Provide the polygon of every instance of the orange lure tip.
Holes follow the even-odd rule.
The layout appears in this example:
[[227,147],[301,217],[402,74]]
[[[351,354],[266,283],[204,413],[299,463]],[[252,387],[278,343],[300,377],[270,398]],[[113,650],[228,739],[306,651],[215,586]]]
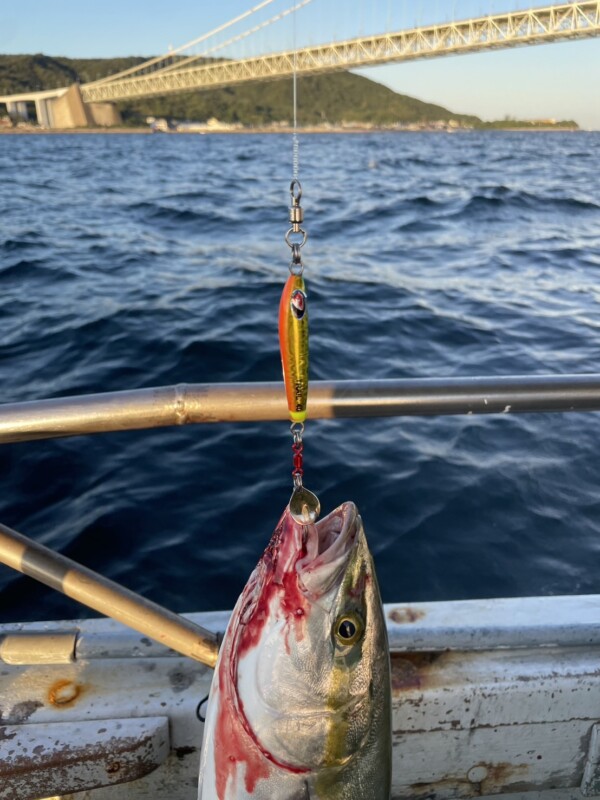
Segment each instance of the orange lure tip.
[[279,336],[282,367],[290,420],[294,423],[301,423],[305,421],[308,390],[308,317],[305,283],[302,277],[291,274],[285,285],[281,297],[279,313]]

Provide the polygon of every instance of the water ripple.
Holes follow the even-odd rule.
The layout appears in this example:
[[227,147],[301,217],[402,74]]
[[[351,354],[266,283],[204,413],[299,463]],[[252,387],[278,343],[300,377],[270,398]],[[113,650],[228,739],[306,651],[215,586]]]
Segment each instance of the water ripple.
[[[285,243],[291,150],[287,139],[266,136],[61,136],[0,137],[1,212],[0,253],[0,376],[4,402],[186,382],[278,380],[277,307],[290,256]],[[600,372],[600,288],[600,175],[589,166],[600,158],[600,134],[470,134],[461,135],[389,134],[302,137],[301,158],[308,243],[305,250],[311,321],[312,378],[341,379]],[[600,591],[596,568],[600,535],[598,418],[595,414],[310,421],[306,439],[307,482],[319,492],[324,509],[352,498],[360,507],[377,561],[384,599],[397,601]],[[231,607],[268,538],[289,493],[290,443],[286,425],[267,423],[156,430],[4,446],[0,451],[0,520],[179,611]],[[0,577],[1,619],[73,617],[82,611],[64,599],[6,571]]]

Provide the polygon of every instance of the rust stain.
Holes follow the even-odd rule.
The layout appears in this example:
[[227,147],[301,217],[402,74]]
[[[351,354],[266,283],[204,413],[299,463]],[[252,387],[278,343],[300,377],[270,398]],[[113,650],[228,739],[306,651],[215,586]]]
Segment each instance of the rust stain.
[[[509,787],[527,790],[530,764],[513,764],[509,762],[501,762],[496,764],[492,764],[484,763],[487,770],[487,776],[480,784],[485,794]],[[516,788],[515,784],[520,784]]]
[[442,780],[431,783],[416,783],[411,785],[411,800],[433,800],[444,797],[456,797],[467,798],[484,796],[497,793],[509,787],[513,791],[526,791],[536,788],[527,782],[528,774],[528,765],[524,764],[517,765],[506,762],[495,764],[481,762],[476,766],[487,771],[485,779],[478,782],[474,782],[465,777],[449,775]]
[[58,680],[50,688],[48,692],[48,700],[51,705],[62,708],[72,706],[82,693],[84,686],[76,683],[70,680]]
[[481,793],[478,785],[469,784],[469,782],[456,779],[447,779],[432,783],[415,783],[410,786],[411,793],[410,796],[411,800],[440,800],[441,798],[456,797],[464,798],[479,797]]
[[394,622],[400,624],[408,624],[416,622],[427,615],[424,611],[411,608],[412,607],[405,607],[393,608],[389,613],[389,619]]
[[392,690],[398,692],[418,688],[423,688],[428,684],[431,668],[443,655],[442,653],[424,653],[404,653],[401,655],[393,654],[391,659],[392,673]]
[[[79,747],[65,744],[58,749],[51,749],[40,754],[33,760],[29,754],[20,754],[13,757],[2,767],[2,788],[7,797],[47,797],[49,793],[68,793],[97,788],[103,784],[97,770],[105,763],[107,747],[116,749],[121,759],[108,762],[104,768],[111,784],[133,781],[144,776],[158,767],[160,763],[154,758],[151,747],[152,737],[145,735],[138,739],[130,737],[120,740],[113,739],[107,743],[87,744]],[[84,763],[91,770],[84,779],[76,775],[72,778],[68,775],[66,787],[64,772],[65,768],[78,762]]]
[[399,658],[394,660],[392,672],[392,687],[393,691],[408,690],[406,689],[420,688],[422,684],[422,680],[417,667],[408,660],[403,658]]

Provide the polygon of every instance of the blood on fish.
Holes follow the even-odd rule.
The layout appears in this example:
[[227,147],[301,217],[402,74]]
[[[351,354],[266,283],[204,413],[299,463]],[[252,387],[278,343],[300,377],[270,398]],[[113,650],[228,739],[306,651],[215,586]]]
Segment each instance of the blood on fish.
[[[228,782],[231,777],[234,783],[238,777],[237,773],[238,765],[245,765],[244,783],[247,792],[252,793],[257,783],[260,779],[269,777],[270,769],[269,763],[263,758],[261,753],[248,738],[240,719],[233,711],[235,707],[235,701],[231,695],[232,688],[230,683],[221,679],[223,675],[219,675],[220,703],[215,733],[219,746],[215,751],[215,765],[216,789],[219,800],[224,800]],[[224,712],[229,705],[230,713]]]
[[[276,530],[264,554],[258,569],[257,581],[252,585],[260,584],[260,593],[257,599],[252,598],[241,616],[240,632],[237,637],[237,659],[241,658],[259,643],[267,621],[274,613],[274,601],[278,601],[279,607],[286,621],[293,621],[297,642],[304,637],[304,617],[308,608],[308,601],[300,588],[296,566],[299,561],[306,556],[306,544],[303,537],[301,544],[297,548],[295,525],[289,515],[285,515]],[[283,525],[288,524],[287,536],[283,537]]]
[[240,766],[245,764],[244,781],[246,791],[251,794],[259,780],[269,777],[272,765],[296,774],[306,773],[309,769],[280,762],[261,745],[249,723],[237,691],[239,659],[258,645],[268,620],[275,615],[283,615],[286,623],[286,646],[289,650],[288,636],[292,625],[298,641],[303,638],[308,601],[300,588],[296,566],[299,560],[306,556],[306,545],[304,535],[300,543],[297,539],[298,531],[288,514],[284,514],[256,570],[255,579],[248,582],[240,601],[240,611],[237,622],[238,628],[225,645],[228,651],[222,653],[217,674],[219,699],[215,736],[220,745],[215,750],[216,789],[219,800],[224,800],[229,779],[236,781]]

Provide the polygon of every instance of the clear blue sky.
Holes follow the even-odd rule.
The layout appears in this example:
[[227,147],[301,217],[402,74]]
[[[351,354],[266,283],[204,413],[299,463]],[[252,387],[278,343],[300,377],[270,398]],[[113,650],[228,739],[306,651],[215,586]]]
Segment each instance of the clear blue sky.
[[[399,91],[467,113],[474,113],[488,120],[509,115],[521,118],[575,118],[582,126],[600,130],[600,38],[392,65],[368,69],[362,73]],[[105,0],[92,3],[79,0],[21,0],[0,5],[0,51],[6,53],[43,53],[76,57],[108,57],[122,55],[155,55],[182,44],[223,23],[257,4],[260,0],[223,0],[219,4],[200,0]],[[295,14],[295,27],[289,17],[240,42],[231,55],[249,55],[256,50],[291,49],[293,43],[310,44],[439,21],[513,10],[534,5],[546,5],[545,0],[315,0]],[[301,0],[274,0],[270,6],[221,35],[221,39],[238,34],[288,8]]]

